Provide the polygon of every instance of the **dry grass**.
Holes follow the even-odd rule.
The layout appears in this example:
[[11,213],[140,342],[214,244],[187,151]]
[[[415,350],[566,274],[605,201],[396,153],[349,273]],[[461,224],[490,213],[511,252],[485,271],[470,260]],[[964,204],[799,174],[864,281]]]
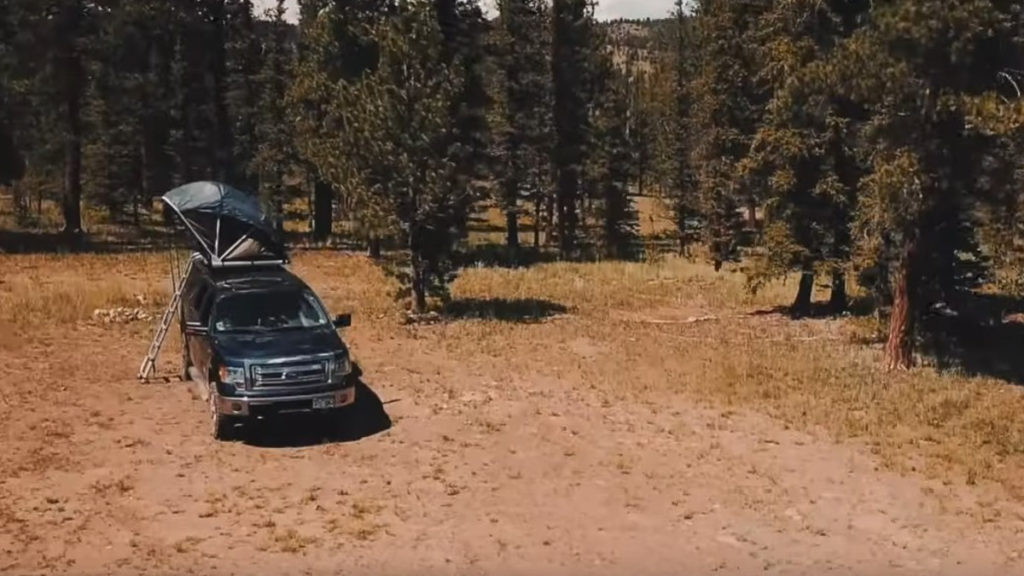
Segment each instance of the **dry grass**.
[[35,329],[40,324],[51,325],[63,325],[89,319],[95,309],[125,306],[152,308],[161,306],[170,292],[169,281],[159,284],[153,282],[168,270],[165,257],[149,254],[114,256],[16,255],[1,258],[7,273],[0,282],[0,325],[9,324],[21,329]]
[[[647,263],[549,264],[518,270],[477,268],[465,270],[454,286],[455,300],[525,302],[530,310],[540,302],[565,308],[560,318],[538,324],[491,320],[454,321],[440,326],[405,327],[395,318],[398,308],[390,296],[395,286],[366,258],[329,252],[297,253],[295,268],[324,298],[333,313],[353,311],[358,333],[365,338],[436,338],[438,353],[472,362],[503,363],[525,378],[572,378],[609,394],[609,407],[620,401],[643,401],[677,392],[714,405],[760,411],[803,430],[823,430],[838,439],[855,439],[869,444],[883,462],[899,469],[916,468],[952,482],[999,481],[1024,499],[1024,396],[1018,388],[999,381],[939,374],[927,369],[891,376],[880,371],[880,350],[853,342],[847,335],[854,328],[848,320],[793,321],[766,311],[791,301],[796,282],[774,284],[753,297],[746,290],[743,275],[733,269],[717,274],[704,264],[673,257]],[[166,254],[145,254],[126,256],[0,256],[5,275],[0,283],[0,325],[15,328],[1,333],[26,335],[54,326],[87,321],[95,308],[138,305],[139,297],[157,314],[168,291]],[[279,549],[302,550],[301,540],[285,533]],[[145,338],[152,326],[140,325],[126,337]]]
[[273,549],[282,553],[297,554],[314,545],[320,540],[316,537],[302,534],[293,528],[288,528],[284,530],[274,530],[270,538]]

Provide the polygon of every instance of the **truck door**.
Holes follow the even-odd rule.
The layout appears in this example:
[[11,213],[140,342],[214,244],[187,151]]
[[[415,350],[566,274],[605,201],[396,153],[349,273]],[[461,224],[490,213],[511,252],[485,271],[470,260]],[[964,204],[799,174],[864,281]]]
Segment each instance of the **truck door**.
[[211,290],[205,280],[200,277],[186,294],[186,298],[182,301],[183,321],[183,345],[188,348],[190,362],[200,373],[200,377],[205,378],[207,371],[203,361],[203,352],[204,326],[200,317],[200,311]]
[[206,289],[202,297],[197,312],[196,323],[205,329],[193,337],[190,349],[194,365],[206,376],[211,368],[212,356],[211,327],[210,316],[215,297],[215,291],[211,289]]

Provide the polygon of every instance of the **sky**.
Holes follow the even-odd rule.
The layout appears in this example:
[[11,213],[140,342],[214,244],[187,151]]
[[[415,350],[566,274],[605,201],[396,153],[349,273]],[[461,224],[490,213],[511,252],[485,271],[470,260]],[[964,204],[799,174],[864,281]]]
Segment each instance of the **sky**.
[[[668,16],[673,6],[673,0],[600,0],[597,9],[598,19],[631,18],[659,18]],[[294,22],[297,18],[296,0],[288,0],[289,10],[288,19]],[[257,11],[261,12],[266,8],[277,3],[273,0],[256,0]],[[493,0],[482,0],[485,7],[493,6]]]

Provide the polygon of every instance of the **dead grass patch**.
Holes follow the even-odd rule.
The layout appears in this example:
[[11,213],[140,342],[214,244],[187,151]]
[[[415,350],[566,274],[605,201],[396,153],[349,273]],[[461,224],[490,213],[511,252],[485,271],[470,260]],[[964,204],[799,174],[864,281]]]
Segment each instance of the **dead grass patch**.
[[159,264],[166,264],[165,256],[152,254],[134,255],[83,255],[73,256],[51,255],[15,255],[2,257],[5,275],[0,284],[0,325],[8,324],[21,331],[65,325],[89,319],[94,310],[124,307],[160,308],[170,291],[169,281],[160,282]]
[[134,491],[135,486],[134,479],[127,475],[112,479],[109,478],[96,480],[90,485],[92,490],[98,495],[106,497],[113,496],[124,496]]
[[289,527],[283,530],[275,530],[270,537],[273,549],[279,552],[291,554],[296,554],[300,553],[309,547],[316,545],[320,541],[317,537],[301,534],[294,528]]
[[374,539],[387,529],[387,524],[379,520],[379,516],[385,507],[375,502],[360,500],[352,503],[349,514],[343,517],[333,517],[327,520],[326,525],[327,531],[332,534],[361,541],[368,541]]

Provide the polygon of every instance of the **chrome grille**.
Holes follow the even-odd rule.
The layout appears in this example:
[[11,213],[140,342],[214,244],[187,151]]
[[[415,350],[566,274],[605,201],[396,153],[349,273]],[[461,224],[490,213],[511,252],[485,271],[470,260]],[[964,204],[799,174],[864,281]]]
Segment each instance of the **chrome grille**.
[[328,362],[311,363],[276,365],[257,365],[252,368],[253,387],[274,387],[321,384],[327,381]]

